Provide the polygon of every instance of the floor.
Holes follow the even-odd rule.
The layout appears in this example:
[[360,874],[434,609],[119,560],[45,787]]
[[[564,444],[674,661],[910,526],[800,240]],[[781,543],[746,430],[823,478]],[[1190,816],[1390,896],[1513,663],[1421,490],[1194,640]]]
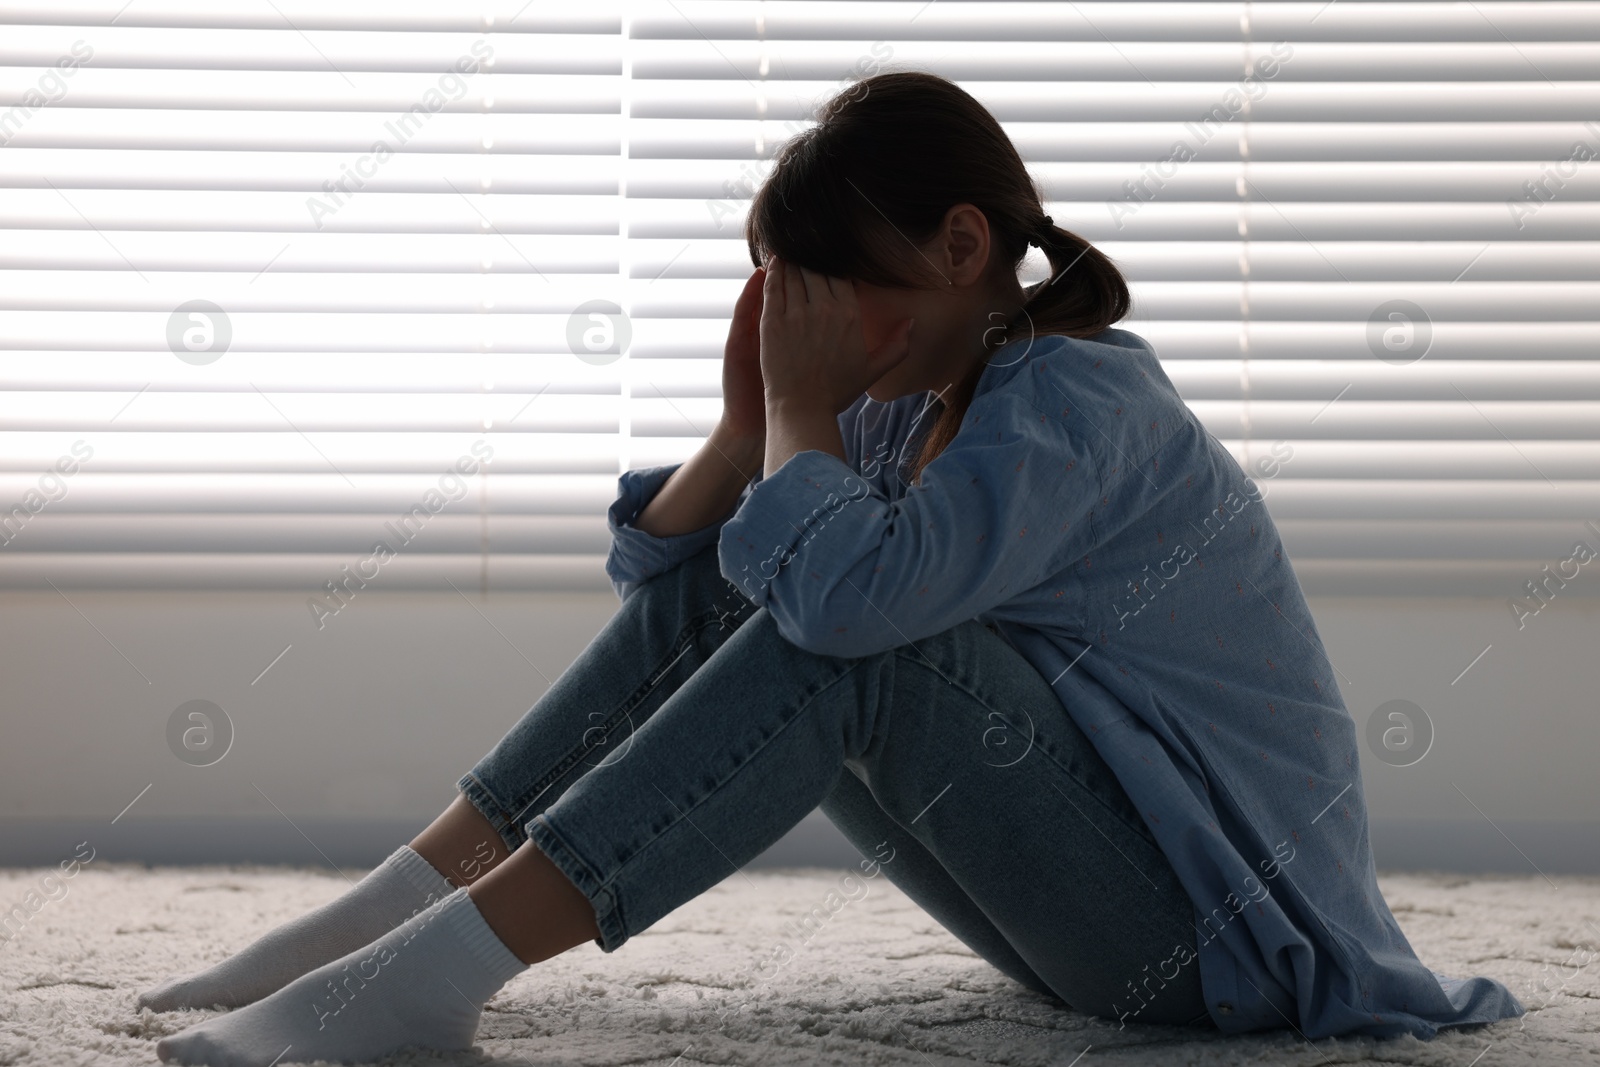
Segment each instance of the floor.
[[[608,957],[590,944],[522,974],[490,1001],[472,1054],[402,1056],[387,1063],[690,1067],[695,1064],[1006,1065],[1285,1064],[1381,1063],[1451,1067],[1600,1064],[1600,915],[1600,879],[1399,874],[1381,878],[1386,898],[1425,962],[1447,974],[1489,974],[1507,983],[1530,1010],[1526,1017],[1422,1042],[1409,1038],[1305,1041],[1290,1031],[1236,1038],[1109,1024],[1067,1011],[1005,979],[930,920],[882,878],[841,884],[841,871],[806,869],[739,873]],[[0,869],[0,912],[20,904],[27,919],[11,942],[0,942],[0,1066],[154,1064],[154,1040],[194,1024],[200,1015],[136,1013],[134,995],[159,980],[221,958],[272,926],[334,896],[347,884],[336,873],[265,867],[147,868],[95,861],[66,881],[44,882],[48,870]],[[826,920],[808,931],[795,923],[814,909]]]

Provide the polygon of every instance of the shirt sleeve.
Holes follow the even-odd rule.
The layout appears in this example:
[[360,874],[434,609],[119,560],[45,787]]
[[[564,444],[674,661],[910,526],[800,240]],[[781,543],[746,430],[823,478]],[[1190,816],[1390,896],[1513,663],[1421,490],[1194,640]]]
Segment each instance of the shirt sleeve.
[[[618,476],[618,496],[607,511],[607,524],[612,540],[604,568],[619,598],[623,600],[643,581],[672,569],[706,547],[716,543],[723,524],[740,506],[764,475],[759,471],[726,516],[698,530],[660,538],[637,529],[632,524],[670,476],[681,466],[682,462],[668,465],[631,469]],[[837,418],[851,467],[855,467],[856,421],[867,398],[864,394]]]
[[855,657],[873,654],[951,628],[1040,583],[1092,542],[1089,516],[1101,489],[1090,455],[1062,424],[1021,395],[989,393],[975,398],[955,439],[923,469],[922,481],[892,501],[833,455],[812,449],[797,453],[751,491],[719,535],[719,564],[723,575],[774,616],[781,633],[794,644],[820,654]]
[[[618,478],[618,496],[607,512],[607,524],[613,539],[604,568],[619,598],[624,601],[643,581],[672,569],[701,550],[716,543],[723,524],[737,510],[738,504],[725,516],[695,531],[660,537],[639,530],[632,524],[670,476],[682,463],[634,469],[623,472]],[[749,496],[750,489],[748,485],[741,495],[740,503]],[[755,482],[762,480],[758,472]]]

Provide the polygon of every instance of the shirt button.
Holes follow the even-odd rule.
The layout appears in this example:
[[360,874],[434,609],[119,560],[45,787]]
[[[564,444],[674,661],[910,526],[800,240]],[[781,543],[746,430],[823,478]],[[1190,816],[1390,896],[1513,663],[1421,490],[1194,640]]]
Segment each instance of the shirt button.
[[1222,1001],[1216,1004],[1216,1006],[1219,1012],[1223,1014],[1232,1014],[1233,1010],[1233,1006],[1230,1002]]

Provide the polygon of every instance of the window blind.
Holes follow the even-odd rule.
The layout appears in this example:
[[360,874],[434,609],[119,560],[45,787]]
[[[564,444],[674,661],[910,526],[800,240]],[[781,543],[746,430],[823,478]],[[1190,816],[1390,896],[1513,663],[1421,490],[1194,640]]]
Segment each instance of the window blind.
[[602,511],[613,496],[625,413],[618,360],[577,358],[567,343],[568,321],[580,305],[621,295],[622,19],[615,5],[269,2],[0,3],[0,346],[1,503],[44,499],[36,514],[12,514],[0,574],[7,585],[324,588],[328,582],[467,589],[596,586],[607,541]]
[[[1125,325],[1151,340],[1187,403],[1260,483],[1308,592],[1519,594],[1552,571],[1571,576],[1575,543],[1600,544],[1600,8],[1598,3],[976,3],[969,0],[630,0],[558,13],[541,4],[236,4],[0,1],[0,465],[0,502],[44,502],[0,534],[0,583],[316,587],[352,568],[398,586],[603,589],[604,517],[620,469],[684,459],[716,421],[725,319],[750,265],[740,234],[745,208],[777,149],[829,94],[879,70],[926,69],[956,80],[996,113],[1042,186],[1051,216],[1099,244],[1129,273],[1137,311]],[[1045,277],[1043,258],[1029,258],[1025,281]]]

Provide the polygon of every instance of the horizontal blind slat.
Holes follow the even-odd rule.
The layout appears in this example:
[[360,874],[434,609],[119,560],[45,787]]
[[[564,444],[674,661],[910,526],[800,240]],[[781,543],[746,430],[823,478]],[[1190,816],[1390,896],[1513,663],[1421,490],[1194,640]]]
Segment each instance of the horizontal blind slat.
[[141,0],[137,5],[91,0],[0,0],[0,23],[84,26],[167,27],[204,27],[278,31],[286,24],[305,30],[371,30],[457,32],[477,31],[620,34],[622,5],[615,0],[590,0],[579,9],[529,5],[523,0],[483,0],[471,6],[442,6],[431,0],[392,0],[377,6],[362,0],[276,0],[268,7],[232,7],[205,0]]
[[[1486,0],[1466,6],[1431,2],[1331,5],[1324,0],[1272,5],[1181,0],[1132,4],[1110,0],[1085,0],[1065,8],[1026,0],[975,5],[947,3],[925,9],[887,0],[833,0],[783,4],[741,0],[675,0],[672,8],[634,12],[631,31],[635,39],[666,38],[722,39],[755,36],[758,24],[766,36],[817,40],[832,37],[1022,40],[1074,40],[1231,41],[1239,37],[1241,16],[1248,10],[1255,33],[1262,38],[1394,41],[1514,41],[1600,39],[1600,8],[1590,0],[1543,4],[1517,0]],[[281,29],[285,22],[309,30],[371,30],[619,33],[622,5],[606,0],[568,9],[526,5],[525,0],[486,0],[469,8],[442,7],[431,0],[398,0],[379,6],[353,0],[276,0],[271,8],[231,8],[200,0],[144,0],[124,10],[105,0],[6,0],[0,7],[0,22],[22,24],[119,26]]]
[[[192,427],[139,432],[125,429],[76,426],[69,430],[0,430],[0,471],[18,472],[13,485],[29,486],[28,476],[53,469],[59,459],[92,451],[92,460],[81,465],[101,474],[293,474],[334,475],[360,485],[372,484],[367,474],[440,475],[453,470],[475,470],[480,457],[495,476],[517,474],[603,474],[615,469],[620,408],[613,400],[611,419],[596,418],[585,433],[568,429],[575,420],[565,415],[541,421],[525,413],[515,421],[461,430],[348,431],[294,430],[281,421],[273,431],[240,430],[223,434]],[[203,478],[189,483],[201,491],[213,484]]]
[[[148,514],[155,513],[337,514],[370,513],[385,518],[409,513],[437,493],[447,507],[454,501],[467,511],[475,507],[474,479],[452,474],[453,464],[441,465],[441,469],[404,474],[351,472],[347,477],[325,468],[319,473],[234,472],[191,474],[161,472],[103,473],[92,469],[92,458],[84,460],[78,472],[41,483],[49,474],[0,472],[0,514],[14,517],[33,492],[46,502],[29,513],[29,523],[47,514],[78,513]],[[616,475],[582,472],[553,474],[493,474],[495,513],[534,515],[581,516],[602,513],[616,493]],[[458,479],[474,484],[465,493],[454,487]],[[63,493],[48,488],[58,479],[68,486]]]
[[486,534],[496,553],[605,556],[611,539],[602,515],[562,516],[480,515],[464,502],[463,510],[385,520],[370,514],[170,514],[154,515],[47,513],[9,533],[0,515],[0,536],[8,553],[86,553],[125,552],[367,555],[380,540],[393,550],[434,555],[479,553]]
[[[40,552],[36,553],[0,553],[0,588],[54,591],[77,588],[147,590],[192,589],[290,589],[317,596],[329,581],[343,581],[351,567],[361,567],[368,554],[197,552]],[[376,589],[413,590],[478,592],[481,581],[497,592],[514,590],[610,592],[603,555],[498,553],[494,555],[402,552],[373,572],[373,564],[364,567]],[[307,612],[308,629],[316,630],[317,612]]]

